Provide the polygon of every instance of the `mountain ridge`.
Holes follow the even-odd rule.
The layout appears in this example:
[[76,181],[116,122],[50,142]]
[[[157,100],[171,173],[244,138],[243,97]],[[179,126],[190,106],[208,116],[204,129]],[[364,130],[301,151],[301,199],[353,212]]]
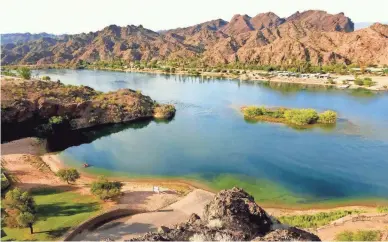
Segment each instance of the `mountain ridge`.
[[314,65],[322,65],[336,63],[379,64],[388,64],[388,50],[387,25],[373,25],[367,28],[354,31],[354,22],[343,13],[333,14],[318,10],[310,10],[302,12],[297,12],[286,18],[282,18],[271,12],[257,14],[253,17],[237,14],[228,22],[221,19],[210,20],[196,25],[156,32],[140,26],[129,25],[122,27],[115,25],[110,25],[99,31],[58,37],[47,37],[18,44],[10,43],[3,45],[1,59],[3,64],[44,64],[63,63],[74,65],[80,61],[94,62],[99,61],[111,61],[115,59],[122,59],[127,62],[140,61],[174,61],[197,60],[208,65],[224,64],[238,62],[262,65],[287,65],[299,62],[309,62]]

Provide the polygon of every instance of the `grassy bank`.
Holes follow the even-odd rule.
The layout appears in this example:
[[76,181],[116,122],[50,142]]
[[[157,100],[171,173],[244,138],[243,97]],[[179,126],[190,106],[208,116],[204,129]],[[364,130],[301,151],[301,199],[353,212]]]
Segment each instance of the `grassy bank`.
[[32,191],[33,198],[35,199],[37,211],[38,220],[34,225],[34,234],[30,234],[29,228],[11,228],[5,227],[3,228],[7,236],[2,238],[2,240],[36,240],[41,241],[56,240],[59,238],[70,229],[75,227],[84,221],[98,214],[101,210],[101,202],[96,198],[92,196],[84,195],[75,192],[50,189],[41,189]]
[[289,225],[301,228],[315,228],[329,224],[334,221],[347,216],[349,215],[362,213],[362,211],[356,210],[338,210],[340,211],[324,212],[320,212],[316,214],[310,215],[303,215],[283,216],[278,218],[281,222]]

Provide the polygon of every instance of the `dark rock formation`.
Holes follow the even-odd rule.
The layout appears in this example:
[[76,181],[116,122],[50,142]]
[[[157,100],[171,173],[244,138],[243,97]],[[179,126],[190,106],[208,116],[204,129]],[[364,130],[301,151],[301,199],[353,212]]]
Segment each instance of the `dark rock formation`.
[[228,190],[224,190],[217,194],[214,198],[205,208],[203,218],[200,218],[197,214],[192,214],[188,221],[184,223],[176,225],[175,228],[165,229],[157,233],[150,233],[132,240],[137,241],[187,241],[191,240],[204,241],[238,241],[255,240],[266,241],[270,240],[277,241],[282,240],[311,241],[320,241],[320,238],[308,232],[281,224],[275,219],[271,218],[263,209],[254,202],[254,198],[241,189],[237,188]]

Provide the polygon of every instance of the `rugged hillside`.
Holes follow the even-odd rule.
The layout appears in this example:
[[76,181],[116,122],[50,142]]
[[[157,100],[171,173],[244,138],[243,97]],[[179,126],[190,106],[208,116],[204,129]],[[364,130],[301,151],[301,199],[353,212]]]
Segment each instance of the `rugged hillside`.
[[128,122],[140,119],[156,117],[157,118],[171,118],[175,112],[175,108],[170,105],[162,105],[158,104],[149,97],[129,89],[122,89],[115,92],[103,93],[96,91],[90,87],[65,85],[58,82],[33,80],[29,81],[1,79],[1,119],[3,130],[9,127],[35,129],[48,129],[47,132],[56,127],[74,130],[84,128],[105,124]]
[[149,233],[144,236],[134,239],[138,241],[247,241],[251,240],[256,241],[320,241],[319,237],[308,232],[282,224],[275,219],[270,217],[262,208],[255,203],[254,198],[241,189],[237,188],[228,190],[224,190],[218,193],[210,203],[205,206],[203,217],[201,218],[196,214],[192,214],[189,220],[185,223],[177,225],[173,228],[162,227],[160,233]]
[[109,61],[119,58],[131,62],[139,60],[147,61],[156,60],[198,60],[209,65],[215,65],[221,63],[239,62],[262,65],[266,64],[287,65],[299,62],[310,62],[315,65],[336,63],[377,64],[388,64],[387,52],[388,40],[387,33],[388,25],[376,24],[364,29],[354,31],[354,23],[342,13],[333,15],[323,11],[311,10],[302,13],[298,12],[286,18],[281,18],[272,12],[259,14],[253,18],[247,15],[235,15],[230,22],[219,19],[210,21],[186,28],[181,28],[164,31],[158,33],[139,26],[130,25],[123,27],[112,25],[107,27],[100,31],[83,34],[64,36],[60,39],[46,38],[19,44],[11,43],[2,46],[2,64],[40,64],[63,63],[74,65],[82,60],[90,62],[101,60]]

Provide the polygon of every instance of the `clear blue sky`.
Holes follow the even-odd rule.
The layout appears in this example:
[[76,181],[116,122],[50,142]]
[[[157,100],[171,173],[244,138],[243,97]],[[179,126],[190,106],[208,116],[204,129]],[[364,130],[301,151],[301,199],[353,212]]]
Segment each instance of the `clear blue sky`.
[[214,19],[221,18],[229,21],[234,14],[246,14],[253,16],[259,13],[271,11],[282,17],[286,17],[299,10],[318,9],[334,13],[343,12],[355,22],[388,22],[388,0],[369,0],[365,1],[357,0],[194,0],[188,1],[182,0],[64,0],[1,0],[0,7],[0,33],[25,32],[33,33],[44,32],[59,34],[64,33],[76,33],[94,31],[101,29],[106,26],[112,24],[123,26],[130,24],[137,25],[141,24],[145,27],[154,30],[158,30],[188,26]]

